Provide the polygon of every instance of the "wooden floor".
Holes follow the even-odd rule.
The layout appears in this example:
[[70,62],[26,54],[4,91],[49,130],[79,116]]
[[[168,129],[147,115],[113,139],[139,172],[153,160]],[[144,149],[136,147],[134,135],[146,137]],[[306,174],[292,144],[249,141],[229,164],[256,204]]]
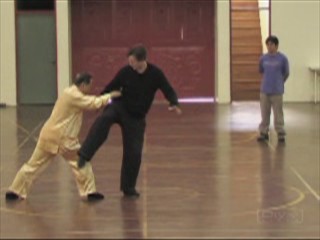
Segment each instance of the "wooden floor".
[[[16,203],[6,203],[4,196],[5,192],[18,170],[31,154],[41,127],[51,111],[51,106],[29,106],[1,109],[1,238],[121,238],[172,238],[176,237],[197,239],[206,238],[262,238],[301,237],[320,238],[319,160],[320,116],[319,104],[285,104],[285,119],[288,135],[286,144],[279,145],[273,130],[269,144],[258,144],[255,139],[257,127],[260,121],[259,104],[250,102],[227,105],[199,104],[190,104],[182,105],[184,113],[181,117],[167,112],[165,105],[155,105],[149,115],[148,120],[144,153],[138,184],[141,197],[135,200],[124,199],[119,189],[120,168],[122,152],[120,130],[118,126],[113,127],[108,140],[94,157],[93,163],[98,189],[106,195],[106,199],[98,203],[90,204],[79,199],[75,183],[68,165],[59,156],[40,177],[35,183],[27,200]],[[86,114],[81,139],[85,136],[97,113]]]

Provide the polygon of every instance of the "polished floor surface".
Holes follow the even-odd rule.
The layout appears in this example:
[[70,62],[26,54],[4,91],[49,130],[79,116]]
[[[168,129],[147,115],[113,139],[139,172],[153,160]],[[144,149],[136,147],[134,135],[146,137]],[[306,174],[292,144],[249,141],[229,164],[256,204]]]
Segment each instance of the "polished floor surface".
[[[1,183],[0,188],[1,238],[86,238],[190,238],[194,239],[209,238],[300,238],[320,238],[320,232],[320,192],[319,165],[320,111],[319,104],[285,104],[286,129],[288,133],[286,144],[278,144],[276,135],[272,129],[270,143],[258,144],[255,139],[260,118],[258,102],[245,102],[226,105],[204,104],[182,104],[184,113],[181,117],[167,111],[165,105],[154,105],[148,117],[143,159],[137,187],[141,194],[139,199],[124,199],[119,189],[119,184],[122,149],[120,129],[115,125],[110,133],[109,139],[100,149],[92,161],[98,188],[107,198],[99,203],[87,203],[79,199],[75,183],[68,165],[60,157],[56,158],[35,183],[27,200],[14,203],[5,202],[4,194],[21,165],[29,158],[34,148],[40,130],[45,120],[50,114],[51,106],[28,106],[0,109],[1,119]],[[82,141],[98,112],[86,114],[81,136]]]

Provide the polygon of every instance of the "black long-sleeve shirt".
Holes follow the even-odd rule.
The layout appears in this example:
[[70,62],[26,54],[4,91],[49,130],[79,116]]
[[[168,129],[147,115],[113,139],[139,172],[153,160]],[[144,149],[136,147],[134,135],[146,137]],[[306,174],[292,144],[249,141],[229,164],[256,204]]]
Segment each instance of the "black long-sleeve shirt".
[[149,110],[151,106],[155,96],[156,91],[159,89],[161,90],[166,98],[170,103],[171,106],[178,105],[178,99],[176,94],[174,90],[170,84],[162,71],[156,66],[152,64],[148,63],[147,68],[144,73],[140,74],[128,65],[124,67],[118,72],[114,78],[105,88],[101,94],[110,92],[114,90],[122,90],[122,97],[115,101],[122,101],[124,105],[128,112],[134,116],[139,117],[145,117]]

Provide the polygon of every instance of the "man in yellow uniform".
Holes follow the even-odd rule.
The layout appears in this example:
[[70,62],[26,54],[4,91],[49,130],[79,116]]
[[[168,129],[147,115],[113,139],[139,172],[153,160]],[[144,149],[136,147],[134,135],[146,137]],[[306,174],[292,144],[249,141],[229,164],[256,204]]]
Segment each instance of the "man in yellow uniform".
[[54,158],[55,156],[60,155],[69,163],[74,174],[80,196],[88,201],[103,200],[104,196],[96,191],[95,181],[91,164],[86,164],[85,168],[79,169],[77,165],[77,152],[80,148],[80,144],[78,138],[82,122],[83,110],[93,110],[101,108],[108,104],[110,99],[121,95],[120,91],[114,91],[109,94],[98,96],[86,95],[90,91],[92,83],[92,76],[87,73],[78,74],[73,85],[65,89],[61,97],[59,97],[54,107],[50,117],[42,128],[37,145],[29,161],[22,166],[5,196],[7,200],[17,200],[26,198],[32,184],[42,170],[43,171]]

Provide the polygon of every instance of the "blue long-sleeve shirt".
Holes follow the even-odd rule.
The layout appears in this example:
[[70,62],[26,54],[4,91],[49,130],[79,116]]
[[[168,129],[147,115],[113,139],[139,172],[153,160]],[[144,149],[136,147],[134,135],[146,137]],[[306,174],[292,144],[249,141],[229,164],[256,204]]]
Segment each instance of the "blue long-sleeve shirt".
[[270,54],[268,53],[263,55],[260,59],[259,70],[263,75],[261,86],[261,92],[267,94],[284,94],[284,84],[287,79],[289,75],[289,63],[287,58],[283,53],[278,52],[275,54]]

